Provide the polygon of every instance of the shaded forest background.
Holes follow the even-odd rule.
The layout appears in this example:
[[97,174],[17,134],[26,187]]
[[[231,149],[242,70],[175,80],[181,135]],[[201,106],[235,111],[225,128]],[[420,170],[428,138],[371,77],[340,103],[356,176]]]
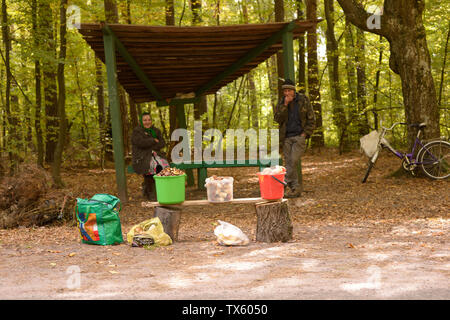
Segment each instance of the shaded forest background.
[[[50,167],[55,184],[62,184],[59,173],[60,167],[77,165],[104,168],[112,158],[108,145],[109,110],[105,68],[75,28],[66,28],[66,17],[73,6],[80,8],[81,23],[105,21],[110,23],[183,26],[200,25],[224,25],[289,21],[296,19],[324,19],[318,24],[317,32],[306,35],[294,43],[297,88],[310,96],[317,118],[317,128],[309,143],[313,151],[326,147],[337,147],[342,154],[359,147],[359,138],[377,126],[380,119],[389,124],[406,119],[401,77],[390,68],[390,46],[388,40],[381,35],[365,31],[355,26],[345,14],[338,1],[296,0],[179,0],[70,0],[1,0],[1,10],[0,113],[1,176],[13,174],[21,162],[33,162],[45,167]],[[199,104],[186,106],[185,111],[189,129],[193,128],[195,120],[202,120],[204,129],[216,128],[223,132],[229,128],[275,128],[273,110],[279,98],[282,74],[281,59],[274,55],[249,73],[212,95],[205,96]],[[431,71],[435,89],[435,97],[440,135],[448,138],[450,134],[450,116],[447,90],[449,86],[447,55],[450,30],[448,1],[442,0],[426,1],[422,16],[431,63]],[[161,128],[167,142],[176,125],[174,118],[175,109],[171,107],[156,107],[156,103],[135,104],[122,88],[120,93],[125,151],[125,157],[129,159],[131,151],[129,138],[132,130],[138,123],[138,115],[144,111],[150,111],[155,125]],[[404,147],[410,134],[405,126],[395,130],[391,138],[393,144]],[[367,11],[382,7],[383,1],[359,1]],[[415,114],[410,119],[419,118],[425,115]]]

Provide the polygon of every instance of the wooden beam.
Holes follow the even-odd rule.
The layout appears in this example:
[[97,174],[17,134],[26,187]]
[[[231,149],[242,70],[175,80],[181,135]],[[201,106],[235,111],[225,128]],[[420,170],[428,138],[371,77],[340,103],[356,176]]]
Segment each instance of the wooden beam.
[[149,80],[147,76],[142,70],[135,60],[127,50],[108,25],[104,25],[103,29],[105,34],[108,34],[114,39],[115,45],[118,51],[131,68],[140,81],[141,80],[144,85],[149,91],[156,99],[161,100],[162,98],[160,94],[157,89],[153,86],[152,82]]
[[[293,41],[293,32],[285,32],[282,37],[283,53],[283,59],[284,75],[285,79],[289,79],[296,83],[295,78],[294,56]],[[302,169],[301,158],[297,164],[297,170],[298,180],[301,186],[302,182]]]
[[[179,204],[173,205],[166,205],[169,206],[197,206],[210,205],[231,204],[255,204],[253,203],[260,204],[280,202],[287,202],[287,199],[275,200],[268,200],[261,198],[237,198],[230,201],[221,203],[213,203],[206,200],[191,200],[185,201]],[[159,203],[159,202],[142,202],[141,205],[143,207],[151,207],[166,206]]]
[[[188,129],[187,128],[186,118],[185,115],[184,104],[176,104],[176,115],[178,122],[178,128]],[[195,183],[192,169],[187,169],[186,171],[187,181],[187,185],[192,187]]]
[[122,130],[122,122],[121,117],[117,83],[116,66],[115,43],[112,35],[105,32],[103,37],[104,41],[106,67],[108,84],[109,102],[112,131],[114,159],[116,175],[116,179],[118,190],[118,196],[123,204],[128,202],[127,186],[125,168],[124,152]]
[[294,20],[290,22],[280,30],[272,35],[261,44],[250,51],[224,71],[213,78],[207,83],[201,87],[196,91],[196,96],[200,96],[211,88],[213,87],[224,79],[238,70],[243,66],[261,54],[272,45],[279,41],[282,36],[287,32],[291,31],[297,26]]
[[173,99],[168,101],[164,100],[161,100],[157,101],[157,106],[160,107],[172,105],[182,105],[187,104],[196,103],[199,101],[199,97],[193,97],[195,98],[177,99]]

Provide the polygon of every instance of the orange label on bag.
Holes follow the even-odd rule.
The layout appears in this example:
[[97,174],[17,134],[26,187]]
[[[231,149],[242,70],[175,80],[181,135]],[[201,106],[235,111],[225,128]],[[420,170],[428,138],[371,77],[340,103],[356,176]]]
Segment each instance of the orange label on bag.
[[90,238],[89,240],[86,236],[87,235],[83,235],[83,233],[81,233],[82,237],[85,241],[99,241],[100,239],[99,235],[98,230],[96,215],[95,213],[90,213],[88,219],[83,225],[82,227],[87,234]]

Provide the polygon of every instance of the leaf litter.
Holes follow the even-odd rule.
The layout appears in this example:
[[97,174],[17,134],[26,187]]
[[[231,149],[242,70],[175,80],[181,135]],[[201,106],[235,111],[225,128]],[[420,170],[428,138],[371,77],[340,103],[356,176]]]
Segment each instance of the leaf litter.
[[[434,254],[440,262],[444,257],[437,249],[448,242],[449,214],[449,181],[433,181],[426,178],[390,177],[390,173],[398,169],[400,163],[394,158],[385,155],[379,159],[366,184],[361,183],[366,167],[366,159],[357,152],[343,155],[328,151],[313,154],[309,152],[302,158],[304,191],[300,199],[289,199],[289,208],[294,229],[293,238],[288,244],[301,244],[303,252],[289,253],[292,257],[311,258],[311,252],[344,254],[342,250],[353,252],[372,250],[382,252],[388,248],[402,248],[407,251],[420,250]],[[185,207],[181,218],[178,243],[168,247],[134,248],[124,244],[108,248],[81,244],[76,224],[72,218],[74,202],[67,201],[66,205],[70,213],[64,221],[54,220],[40,227],[29,222],[0,230],[0,251],[18,249],[10,259],[31,258],[41,250],[48,253],[38,259],[47,259],[47,264],[51,269],[69,262],[50,260],[59,253],[75,259],[82,269],[89,269],[93,264],[114,275],[123,270],[139,268],[138,258],[146,260],[158,257],[161,263],[184,268],[189,274],[189,267],[196,264],[205,254],[214,259],[240,257],[248,248],[219,248],[213,231],[217,220],[227,221],[237,226],[250,237],[253,244],[259,248],[266,246],[255,242],[256,217],[253,205],[222,204],[218,206]],[[63,171],[62,177],[68,187],[60,191],[59,204],[70,194],[70,199],[91,197],[97,193],[116,194],[115,176],[114,171],[90,171],[72,168]],[[153,216],[152,209],[142,208],[141,176],[128,173],[127,178],[130,201],[124,205],[120,215],[124,239],[132,226]],[[258,168],[223,168],[208,170],[208,175],[234,176],[234,198],[259,197],[259,186],[255,176]],[[186,188],[186,199],[206,199],[206,192],[197,190],[195,186]],[[40,197],[54,191],[46,179]],[[82,259],[87,255],[95,255],[96,259]],[[119,261],[111,263],[113,257]],[[19,204],[17,196],[14,204]],[[148,274],[148,270],[139,272]],[[135,266],[129,263],[134,260]]]

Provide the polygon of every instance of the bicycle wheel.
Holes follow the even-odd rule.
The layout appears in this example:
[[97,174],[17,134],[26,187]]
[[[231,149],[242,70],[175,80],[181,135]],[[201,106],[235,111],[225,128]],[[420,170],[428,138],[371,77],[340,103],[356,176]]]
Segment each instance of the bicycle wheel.
[[420,167],[427,176],[433,179],[444,179],[450,177],[450,143],[445,141],[432,141],[425,145],[419,152],[418,158],[420,163]]
[[362,181],[362,183],[365,183],[369,175],[372,168],[373,168],[374,164],[371,160],[369,160],[368,167],[364,177]]

